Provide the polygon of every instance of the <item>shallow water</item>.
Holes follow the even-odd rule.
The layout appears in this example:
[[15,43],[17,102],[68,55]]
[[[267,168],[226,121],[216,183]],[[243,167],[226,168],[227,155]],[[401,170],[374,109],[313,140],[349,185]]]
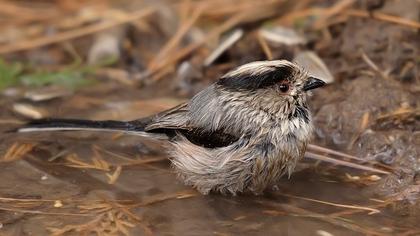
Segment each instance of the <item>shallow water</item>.
[[[62,229],[67,225],[79,225],[98,217],[98,213],[89,212],[93,216],[79,216],[47,215],[48,212],[73,213],[80,212],[80,205],[88,204],[91,199],[111,201],[120,200],[131,200],[125,204],[142,204],[142,206],[132,207],[130,211],[140,218],[127,228],[132,235],[329,235],[393,235],[415,229],[415,219],[395,215],[390,208],[380,208],[380,213],[368,215],[369,211],[363,210],[334,218],[330,214],[350,210],[345,208],[296,198],[297,196],[340,204],[366,206],[374,206],[379,203],[368,199],[375,197],[369,187],[363,187],[359,184],[343,182],[342,177],[345,173],[358,174],[345,169],[327,169],[324,165],[314,169],[314,163],[308,163],[289,179],[284,178],[279,182],[278,189],[269,191],[262,196],[247,195],[233,196],[224,196],[217,194],[202,196],[177,180],[168,160],[160,160],[146,164],[129,164],[122,167],[121,173],[114,184],[109,184],[106,174],[114,171],[108,171],[71,167],[62,155],[53,160],[49,159],[62,150],[77,154],[80,161],[92,164],[92,157],[100,155],[108,164],[123,165],[131,159],[137,160],[154,159],[165,157],[159,144],[135,137],[116,137],[110,134],[76,133],[57,134],[46,133],[41,134],[18,136],[12,135],[2,144],[2,148],[13,140],[37,140],[38,146],[28,156],[21,160],[1,164],[0,183],[0,191],[3,197],[22,199],[62,199],[63,207],[52,207],[53,203],[45,203],[41,205],[18,207],[19,209],[36,210],[43,213],[18,213],[8,210],[0,212],[1,232],[14,235],[44,235],[51,232],[48,227]],[[1,207],[14,208],[13,202],[1,201]],[[99,151],[97,155],[92,151],[93,145]],[[77,235],[81,232],[71,231],[69,235]],[[111,155],[106,151],[112,151],[120,156]],[[81,200],[76,203],[70,201],[75,199]]]

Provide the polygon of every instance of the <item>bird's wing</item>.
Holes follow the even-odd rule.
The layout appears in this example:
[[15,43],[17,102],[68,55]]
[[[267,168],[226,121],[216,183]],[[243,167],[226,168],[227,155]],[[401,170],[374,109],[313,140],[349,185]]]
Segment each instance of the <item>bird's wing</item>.
[[148,122],[144,129],[146,132],[155,133],[164,133],[171,137],[175,137],[177,133],[182,135],[194,144],[208,148],[213,148],[227,146],[238,140],[239,138],[235,136],[219,130],[212,131],[208,131],[208,127],[202,127],[192,126],[189,120],[188,111],[188,103],[184,103],[175,107],[157,114],[151,117],[147,118],[149,120],[141,119],[136,122]]

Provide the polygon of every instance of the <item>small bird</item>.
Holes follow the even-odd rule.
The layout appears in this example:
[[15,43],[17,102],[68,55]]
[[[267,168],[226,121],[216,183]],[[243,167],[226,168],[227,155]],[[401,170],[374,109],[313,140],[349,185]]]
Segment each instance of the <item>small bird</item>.
[[197,94],[189,101],[155,115],[131,121],[118,121],[108,120],[100,121],[69,119],[46,119],[34,120],[19,128],[18,132],[73,130],[116,131],[158,139],[168,140],[168,148],[171,161],[179,176],[186,184],[194,187],[203,194],[218,192],[235,195],[242,192],[251,192],[259,195],[266,189],[275,185],[282,175],[291,174],[296,164],[304,155],[307,144],[312,136],[313,128],[311,115],[307,105],[307,91],[323,86],[326,82],[310,76],[300,66],[285,60],[274,60],[272,61],[257,61],[242,65],[225,74],[216,82]]

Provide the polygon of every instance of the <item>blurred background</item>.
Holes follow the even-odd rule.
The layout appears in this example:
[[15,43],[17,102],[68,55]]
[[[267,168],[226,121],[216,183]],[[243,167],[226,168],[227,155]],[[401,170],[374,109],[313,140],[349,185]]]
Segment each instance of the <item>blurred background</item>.
[[[0,235],[320,235],[420,235],[418,220],[420,216],[420,78],[420,0],[259,0],[121,0],[37,0],[0,0]],[[276,188],[261,196],[242,195],[235,197],[214,194],[202,196],[176,179],[160,143],[126,135],[82,132],[68,133],[13,134],[5,132],[31,119],[53,117],[130,120],[162,111],[185,101],[236,66],[252,61],[286,59],[302,65],[309,73],[326,81],[329,85],[312,93],[309,99],[316,127],[315,137],[304,159],[290,179],[284,177]]]

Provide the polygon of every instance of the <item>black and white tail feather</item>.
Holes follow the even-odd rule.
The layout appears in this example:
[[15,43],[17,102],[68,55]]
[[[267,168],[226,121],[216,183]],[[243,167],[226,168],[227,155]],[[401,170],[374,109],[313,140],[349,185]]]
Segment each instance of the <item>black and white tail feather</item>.
[[172,114],[185,113],[185,109],[186,104],[180,104],[180,105],[159,113],[153,116],[141,118],[136,120],[128,121],[104,120],[67,119],[59,118],[50,118],[33,120],[13,131],[18,132],[32,132],[55,131],[88,131],[111,132],[122,132],[131,135],[150,137],[159,139],[166,138],[173,136],[176,125],[168,126],[170,125],[165,125],[165,117]]
[[33,120],[21,127],[16,130],[18,132],[31,132],[54,131],[100,131],[123,132],[133,134],[138,134],[144,132],[145,124],[137,121],[125,121],[103,120],[93,121],[95,120],[70,119],[49,118],[45,119],[41,119]]

